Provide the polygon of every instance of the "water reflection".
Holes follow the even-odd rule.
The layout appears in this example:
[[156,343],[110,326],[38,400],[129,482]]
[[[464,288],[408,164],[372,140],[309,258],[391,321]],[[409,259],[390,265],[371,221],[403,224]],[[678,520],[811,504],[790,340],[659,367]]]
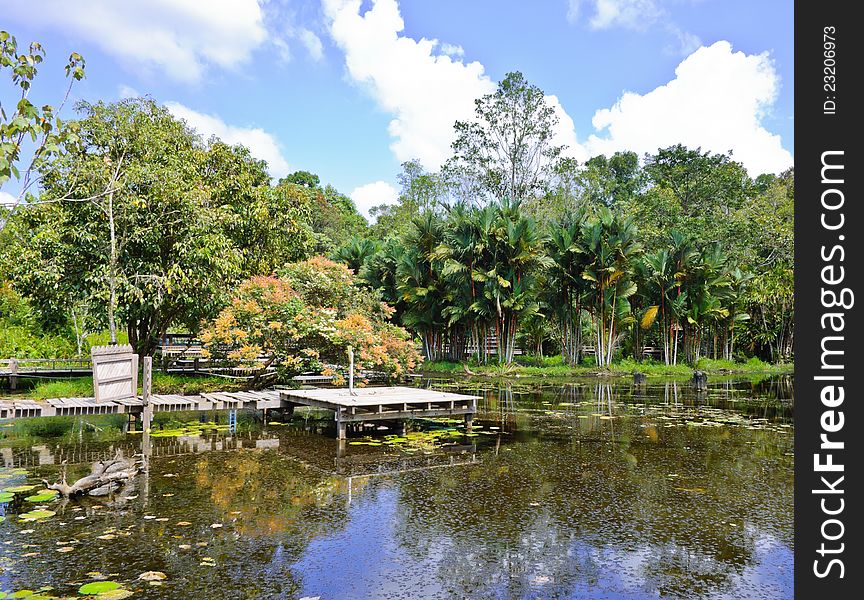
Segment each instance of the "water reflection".
[[[373,597],[574,598],[785,598],[792,594],[792,470],[791,383],[778,381],[714,381],[704,394],[681,382],[650,382],[646,385],[588,380],[561,385],[433,382],[435,386],[461,389],[482,395],[476,432],[423,451],[391,446],[343,445],[325,434],[331,422],[314,414],[301,416],[290,425],[256,424],[250,415],[241,415],[237,432],[174,437],[111,436],[88,428],[34,438],[22,424],[5,430],[0,455],[7,470],[24,464],[30,471],[16,479],[56,478],[60,462],[68,462],[70,474],[87,471],[87,463],[120,451],[148,454],[148,468],[127,501],[116,504],[89,498],[52,505],[58,516],[39,523],[21,523],[14,516],[24,509],[20,498],[6,507],[7,520],[1,524],[0,591],[52,585],[58,594],[73,594],[88,572],[113,573],[141,598],[211,596],[239,598],[369,598]],[[138,574],[147,570],[162,570],[170,577],[160,589],[135,581]],[[75,550],[57,554],[58,540]]]

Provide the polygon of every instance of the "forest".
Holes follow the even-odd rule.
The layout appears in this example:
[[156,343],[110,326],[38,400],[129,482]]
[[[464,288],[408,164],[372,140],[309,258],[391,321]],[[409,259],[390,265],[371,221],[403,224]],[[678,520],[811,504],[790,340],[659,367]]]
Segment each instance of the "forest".
[[[142,355],[153,354],[165,333],[188,332],[202,338],[212,359],[251,363],[263,357],[286,374],[343,364],[347,346],[357,349],[361,365],[395,375],[415,369],[422,360],[509,364],[521,357],[559,355],[565,365],[590,364],[603,369],[624,358],[694,366],[701,358],[787,362],[793,357],[793,173],[751,175],[732,155],[675,145],[641,157],[629,151],[578,161],[554,141],[557,118],[540,90],[517,72],[507,74],[495,92],[476,100],[474,119],[454,123],[452,157],[435,172],[412,160],[401,165],[399,203],[375,206],[366,220],[349,197],[310,172],[300,170],[276,181],[247,148],[200,136],[151,97],[76,103],[74,119],[62,120],[51,106],[37,108],[26,99],[36,74],[18,48],[5,35],[2,56],[22,99],[4,115],[0,135],[0,183],[16,181],[22,191],[14,204],[0,208],[0,358],[82,356],[96,343],[127,341]],[[73,55],[66,73],[72,86],[84,64]],[[32,160],[21,150],[33,146]]]

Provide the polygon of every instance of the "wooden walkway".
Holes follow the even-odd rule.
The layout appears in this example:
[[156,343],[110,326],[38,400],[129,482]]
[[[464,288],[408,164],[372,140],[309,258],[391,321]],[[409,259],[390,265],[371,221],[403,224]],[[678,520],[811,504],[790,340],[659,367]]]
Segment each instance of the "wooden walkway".
[[[191,396],[156,394],[150,396],[150,406],[154,412],[229,410],[252,409],[256,410],[285,409],[290,412],[298,405],[333,411],[337,429],[337,439],[345,439],[349,424],[375,421],[401,425],[406,419],[463,416],[469,429],[480,397],[408,387],[372,387],[349,390],[344,388],[226,392],[217,392]],[[42,402],[27,399],[0,401],[0,420],[8,419],[107,414],[121,414],[140,415],[144,409],[144,400],[139,396],[99,401],[94,398],[56,398]]]
[[289,409],[296,405],[301,405],[324,409],[333,411],[337,427],[337,439],[345,439],[348,423],[385,420],[399,422],[407,419],[454,416],[464,416],[466,423],[470,428],[473,417],[477,410],[477,401],[480,397],[415,388],[401,387],[372,387],[350,390],[344,388],[299,390],[281,390],[280,395],[282,400]]
[[[141,396],[100,402],[93,398],[65,398],[49,399],[43,402],[28,399],[0,401],[0,419],[26,418],[104,414],[137,414],[142,412],[144,404]],[[154,394],[149,398],[154,412],[225,410],[246,408],[260,410],[284,407],[277,390],[272,391],[207,393],[193,396],[167,395]]]

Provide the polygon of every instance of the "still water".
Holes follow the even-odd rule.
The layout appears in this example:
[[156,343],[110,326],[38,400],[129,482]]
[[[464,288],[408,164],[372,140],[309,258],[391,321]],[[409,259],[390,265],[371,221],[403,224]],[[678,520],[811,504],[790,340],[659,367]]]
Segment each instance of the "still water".
[[[83,584],[109,580],[115,598],[589,598],[792,598],[793,557],[793,464],[792,387],[788,377],[760,381],[713,381],[706,392],[695,393],[686,383],[650,383],[640,390],[624,380],[609,383],[587,380],[562,384],[478,384],[439,379],[421,385],[481,395],[480,413],[470,436],[455,422],[415,422],[400,437],[386,432],[356,432],[340,447],[325,414],[299,412],[291,423],[262,422],[258,414],[240,414],[235,432],[226,429],[226,414],[159,414],[155,426],[167,434],[150,436],[146,471],[116,497],[28,502],[20,492],[0,507],[0,591],[34,590],[43,597],[76,596]],[[38,419],[0,426],[0,489],[57,480],[65,460],[69,481],[86,474],[93,460],[142,452],[142,435],[122,432],[119,417],[81,419]],[[56,515],[24,522],[19,515],[41,507]],[[138,576],[150,570],[166,576],[151,582]]]

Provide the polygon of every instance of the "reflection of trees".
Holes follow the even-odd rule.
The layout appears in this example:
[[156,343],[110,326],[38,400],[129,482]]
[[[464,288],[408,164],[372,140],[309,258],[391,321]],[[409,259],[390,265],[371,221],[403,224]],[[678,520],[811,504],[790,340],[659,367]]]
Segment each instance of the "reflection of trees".
[[[261,537],[285,533],[299,528],[297,524],[304,520],[303,529],[309,538],[340,525],[344,516],[344,496],[347,492],[346,480],[325,473],[319,469],[294,461],[274,452],[262,452],[251,450],[240,450],[226,453],[209,453],[201,456],[195,465],[195,484],[199,490],[206,490],[214,506],[224,514],[225,518],[238,514],[242,515],[234,527],[241,535]],[[315,523],[315,531],[309,531],[308,523]]]
[[[723,592],[745,567],[753,563],[757,536],[768,534],[791,546],[792,483],[790,457],[783,456],[784,444],[765,444],[770,454],[753,453],[750,443],[778,436],[775,432],[679,427],[655,431],[655,436],[646,435],[637,421],[622,422],[615,443],[570,441],[510,445],[511,451],[485,456],[480,465],[435,472],[413,473],[400,478],[400,501],[395,533],[403,549],[419,560],[447,550],[438,575],[454,596],[523,596],[541,590],[543,596],[571,595],[596,584],[606,591],[627,589],[635,581],[642,595],[690,596]],[[626,583],[617,578],[615,566],[627,565]]]

